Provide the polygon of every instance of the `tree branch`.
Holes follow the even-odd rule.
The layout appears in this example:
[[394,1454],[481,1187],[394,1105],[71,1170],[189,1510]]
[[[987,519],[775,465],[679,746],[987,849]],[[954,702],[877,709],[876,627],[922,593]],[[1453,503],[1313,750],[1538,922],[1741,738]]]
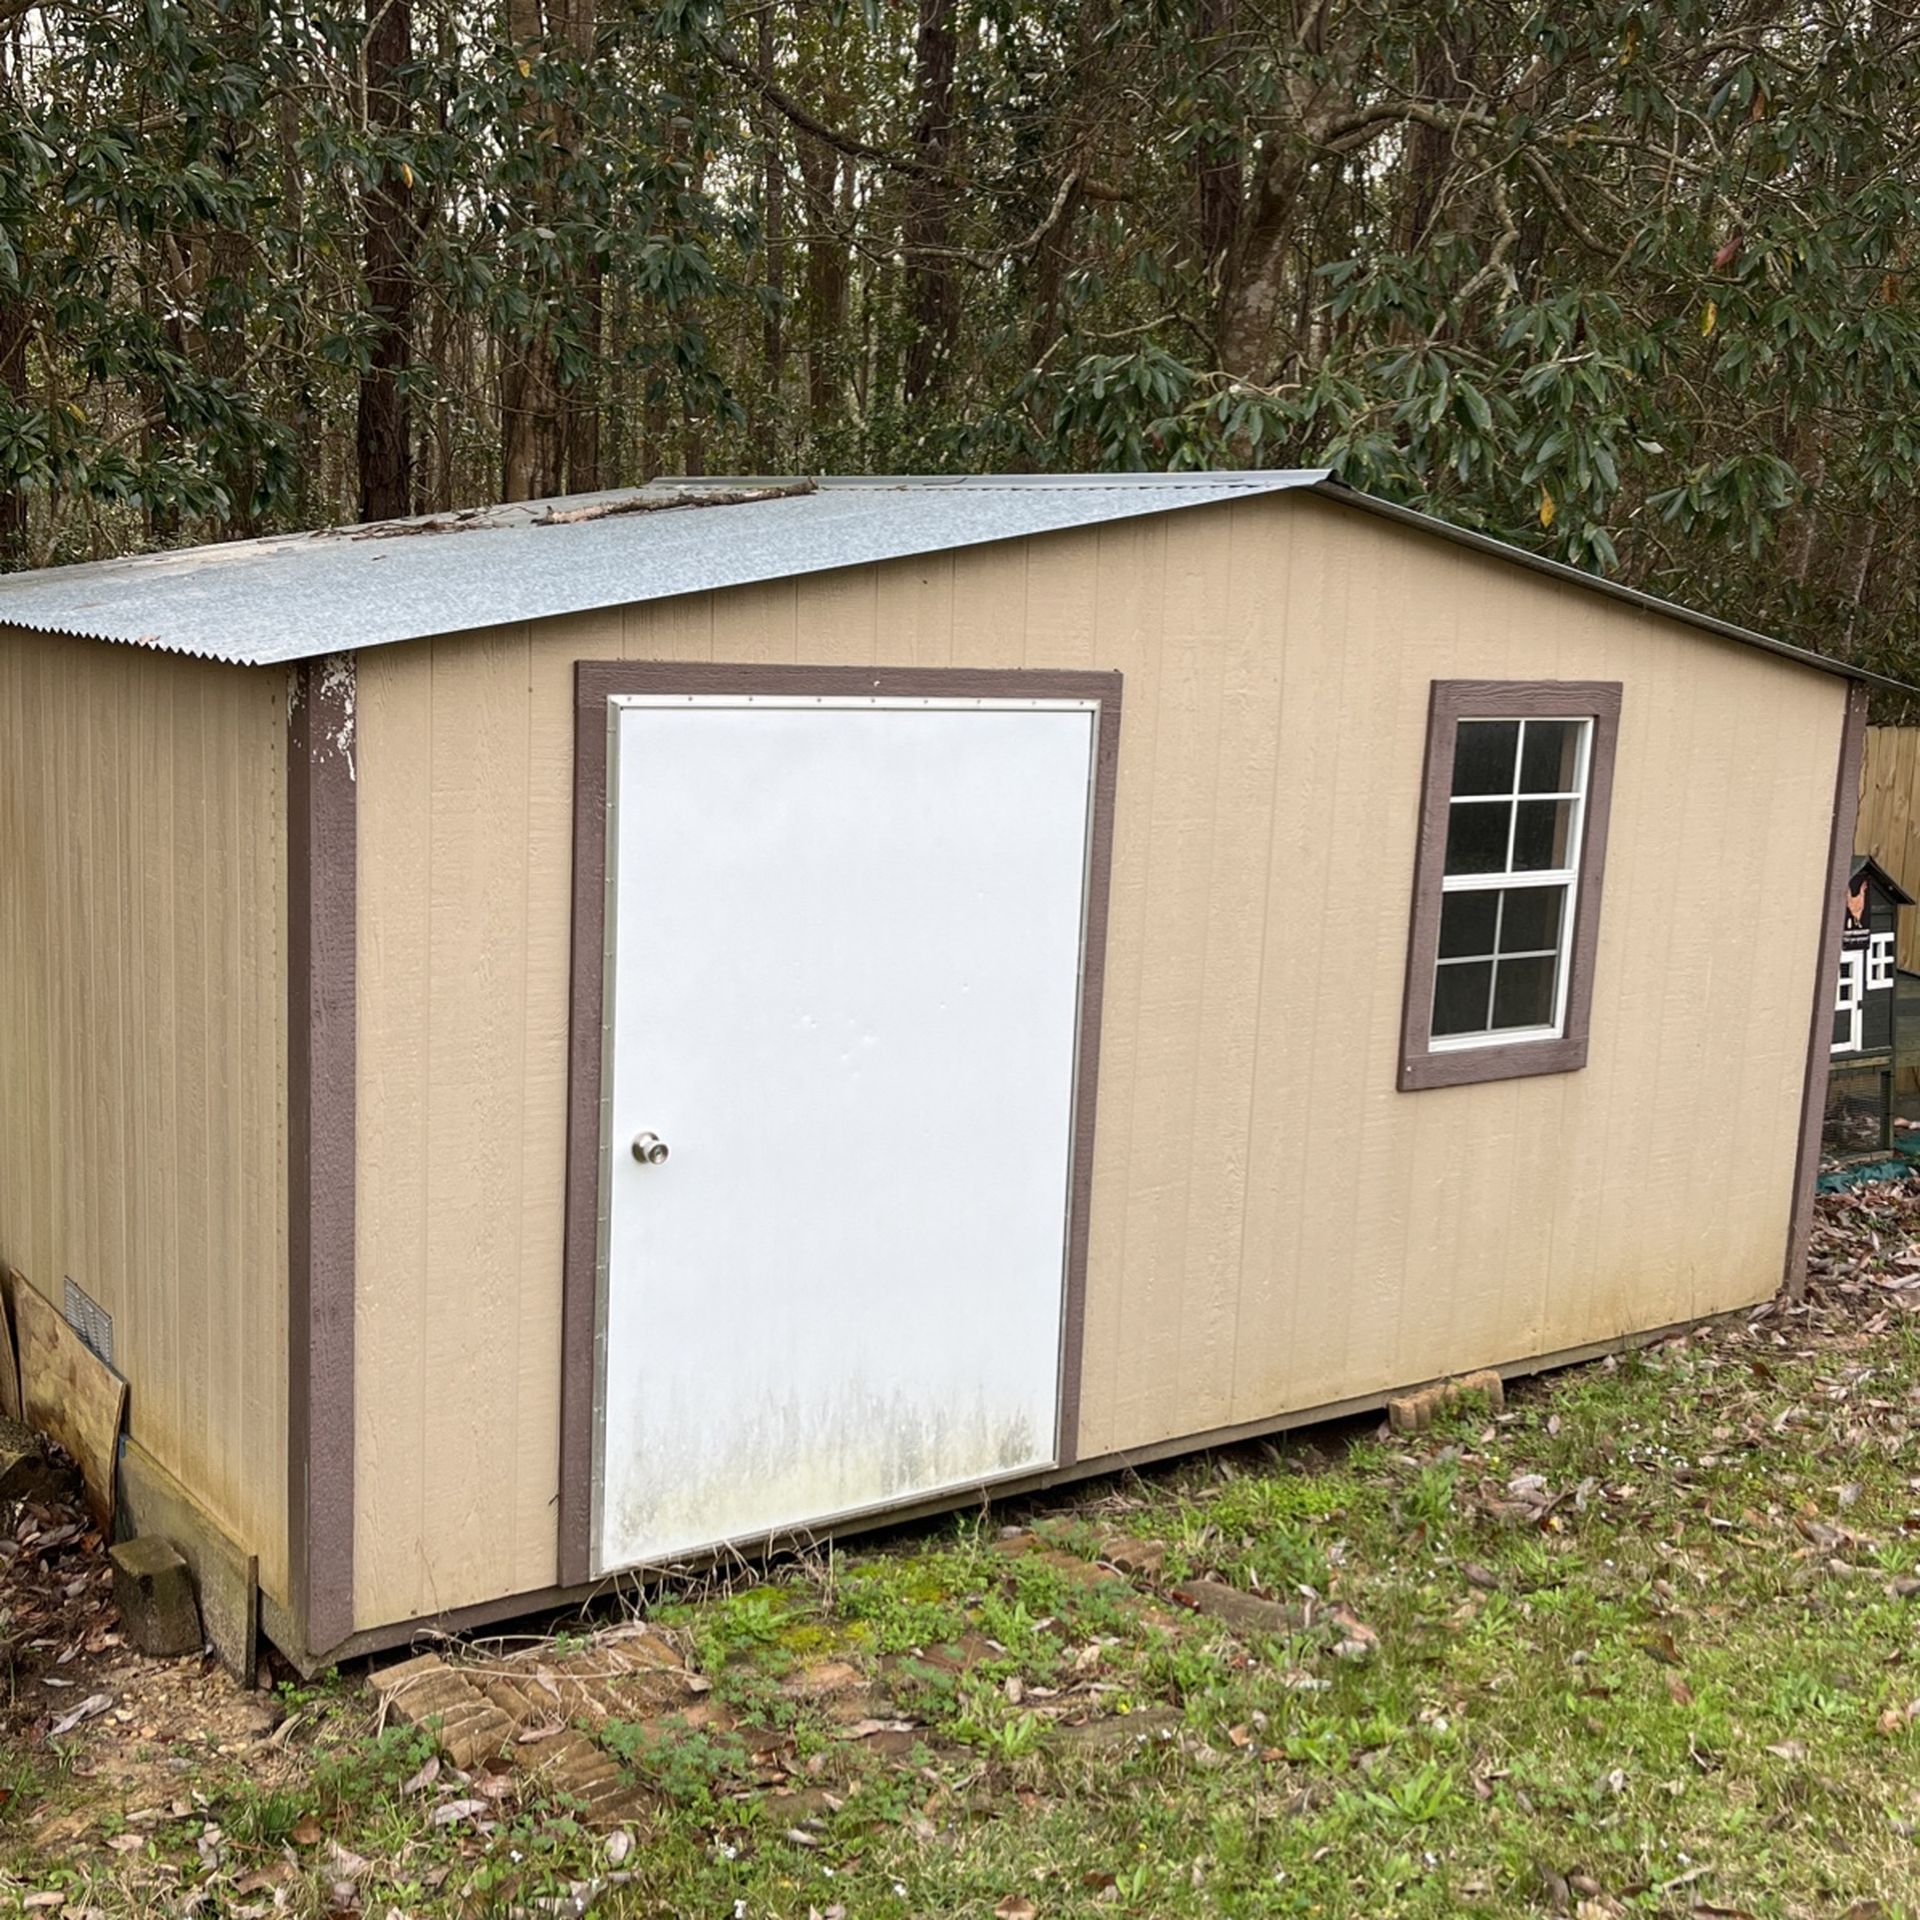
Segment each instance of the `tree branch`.
[[[972,191],[996,192],[969,176],[874,145],[828,124],[802,105],[725,42],[710,42],[712,54],[724,68],[750,85],[797,128],[844,155],[893,172]],[[1134,198],[1128,190],[1078,176],[1069,176],[1088,199],[1123,203]],[[1045,235],[1044,226],[1031,244],[1037,244]]]

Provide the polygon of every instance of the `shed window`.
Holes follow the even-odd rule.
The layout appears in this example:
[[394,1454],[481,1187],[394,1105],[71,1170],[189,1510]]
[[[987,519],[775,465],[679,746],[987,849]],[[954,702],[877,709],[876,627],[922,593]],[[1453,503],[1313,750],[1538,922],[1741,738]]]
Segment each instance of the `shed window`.
[[1619,688],[1612,684],[1436,682],[1433,689],[1403,1035],[1401,1086],[1408,1089],[1571,1069],[1584,1065]]
[[1558,1036],[1564,1028],[1567,941],[1576,905],[1578,855],[1592,722],[1586,718],[1464,719],[1457,721],[1430,1035],[1435,1047]]

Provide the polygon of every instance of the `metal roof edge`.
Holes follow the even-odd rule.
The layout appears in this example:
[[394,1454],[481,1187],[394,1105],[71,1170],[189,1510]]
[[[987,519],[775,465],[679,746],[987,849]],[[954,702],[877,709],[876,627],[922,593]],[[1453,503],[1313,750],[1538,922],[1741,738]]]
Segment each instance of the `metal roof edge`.
[[1511,543],[1359,490],[1329,475],[1304,490],[1415,529],[1592,592],[1596,592],[1719,637],[1770,652],[1816,670],[1920,699],[1919,687],[1724,620],[1651,593],[1535,553]]
[[[1224,504],[1220,493],[1236,488],[1251,496],[1316,489],[1333,479],[1329,468],[1170,473],[1060,474],[917,476],[860,475],[811,477],[811,489],[821,493],[868,491],[1101,491],[1203,495],[1146,503],[1112,518],[1132,518],[1197,506]],[[1061,526],[974,533],[933,544],[883,544],[864,556],[823,555],[809,563],[769,573],[747,573],[716,586],[562,608],[530,618],[560,618],[622,605],[679,597],[682,592],[728,592],[781,579],[800,579],[856,567],[881,565],[1001,543],[1083,531],[1106,522],[1088,521]],[[749,476],[716,476],[693,483],[672,483],[675,491],[724,490],[790,484],[777,479]],[[433,629],[433,637],[486,631],[495,621],[483,620]],[[669,483],[657,479],[647,486],[664,489]],[[559,501],[528,504],[558,505]]]
[[[159,585],[184,562],[203,552],[208,565],[246,564],[249,556],[345,550],[352,543],[367,542],[369,552],[385,549],[387,536],[433,531],[486,533],[566,524],[569,510],[591,505],[609,510],[580,518],[595,521],[620,517],[624,505],[648,495],[690,498],[756,489],[783,489],[783,495],[874,493],[1105,493],[1133,498],[1059,527],[1023,524],[955,530],[955,537],[888,537],[884,530],[839,552],[827,543],[800,562],[789,552],[774,564],[742,564],[701,585],[600,596],[561,595],[549,606],[514,610],[505,617],[515,621],[562,617],[701,591],[716,591],[941,553],[1203,505],[1312,487],[1329,477],[1325,468],[1154,473],[778,477],[730,476],[662,477],[638,487],[363,524],[259,536],[252,540],[117,556],[34,572],[69,575],[76,586],[121,570]],[[215,644],[191,644],[157,631],[112,631],[107,620],[68,623],[46,611],[12,605],[0,577],[0,626],[109,644],[129,645],[231,665],[274,667],[318,657],[331,649],[302,641],[245,651]],[[490,605],[467,612],[449,606],[435,623],[341,640],[337,645],[351,652],[410,639],[486,631],[503,617]],[[744,509],[762,501],[727,501]]]

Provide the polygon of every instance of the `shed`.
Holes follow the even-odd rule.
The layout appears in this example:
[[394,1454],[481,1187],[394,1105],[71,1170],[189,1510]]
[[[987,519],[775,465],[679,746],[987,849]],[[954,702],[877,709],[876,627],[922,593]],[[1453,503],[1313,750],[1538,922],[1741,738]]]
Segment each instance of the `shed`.
[[0,1255],[38,1295],[110,1327],[131,1438],[257,1566],[264,1627],[300,1665],[535,1610],[632,1570],[1084,1476],[1349,1410],[1466,1369],[1537,1370],[1768,1297],[1804,1260],[1866,706],[1858,672],[1294,471],[1206,475],[698,483],[0,577]]

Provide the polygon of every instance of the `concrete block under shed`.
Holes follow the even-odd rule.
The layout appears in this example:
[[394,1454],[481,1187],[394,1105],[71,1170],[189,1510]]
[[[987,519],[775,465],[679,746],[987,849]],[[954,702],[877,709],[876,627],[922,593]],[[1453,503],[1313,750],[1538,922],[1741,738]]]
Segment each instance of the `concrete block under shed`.
[[243,1687],[256,1683],[258,1652],[257,1558],[242,1552],[203,1505],[130,1435],[122,1439],[117,1482],[117,1529],[122,1538],[157,1536],[171,1543],[188,1564],[200,1610],[203,1633],[226,1668]]
[[137,1650],[155,1657],[173,1657],[199,1651],[203,1645],[200,1617],[188,1564],[169,1542],[150,1534],[121,1542],[110,1548],[115,1599],[127,1639]]

